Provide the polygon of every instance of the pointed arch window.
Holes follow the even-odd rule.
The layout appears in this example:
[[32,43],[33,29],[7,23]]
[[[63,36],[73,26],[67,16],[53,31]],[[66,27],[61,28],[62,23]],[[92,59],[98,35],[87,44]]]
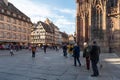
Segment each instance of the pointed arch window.
[[113,0],[114,2],[114,6],[117,6],[118,0]]
[[98,5],[92,9],[92,34],[93,38],[97,38],[102,39],[104,38],[102,26],[103,22],[102,23],[103,19],[102,21],[103,17],[102,10],[100,5]]
[[111,4],[110,3],[111,7],[113,7],[117,6],[118,0],[110,0]]

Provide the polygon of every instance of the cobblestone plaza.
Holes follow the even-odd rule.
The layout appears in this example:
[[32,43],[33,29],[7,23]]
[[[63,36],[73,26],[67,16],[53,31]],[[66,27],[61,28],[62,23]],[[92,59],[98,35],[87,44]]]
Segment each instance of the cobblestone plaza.
[[103,64],[103,68],[101,69],[100,70],[100,76],[95,78],[89,76],[92,74],[92,70],[86,70],[85,65],[85,61],[82,56],[82,52],[80,58],[82,65],[81,67],[77,66],[78,67],[73,66],[73,58],[68,56],[68,58],[63,57],[62,49],[58,52],[51,50],[47,50],[47,52],[48,53],[44,54],[43,50],[39,49],[37,52],[36,57],[34,58],[31,57],[31,51],[27,50],[24,50],[16,52],[14,56],[10,56],[9,51],[0,51],[0,80],[119,80],[120,78],[119,73],[120,75],[120,58],[115,54],[114,53],[112,54],[104,53],[106,54],[101,54],[101,63]]

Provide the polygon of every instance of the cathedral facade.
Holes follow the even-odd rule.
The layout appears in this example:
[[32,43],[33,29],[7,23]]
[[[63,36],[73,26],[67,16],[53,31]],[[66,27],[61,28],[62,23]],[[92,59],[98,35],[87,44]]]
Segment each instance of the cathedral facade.
[[78,44],[82,47],[83,47],[83,43],[86,42],[92,42],[94,40],[98,41],[97,42],[101,47],[102,52],[116,52],[120,51],[119,48],[120,50],[120,1],[118,0],[76,0],[77,7],[76,22],[76,40]]

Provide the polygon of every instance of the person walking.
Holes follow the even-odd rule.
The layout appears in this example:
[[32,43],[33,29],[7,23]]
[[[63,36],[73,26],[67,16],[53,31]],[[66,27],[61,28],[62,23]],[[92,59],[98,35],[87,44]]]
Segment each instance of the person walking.
[[13,56],[14,54],[13,49],[10,49],[10,55]]
[[62,50],[63,48],[63,56],[66,57],[67,57],[67,46],[68,45],[64,44]]
[[73,48],[73,52],[74,62],[74,66],[77,66],[77,60],[79,64],[79,66],[81,66],[80,59],[79,60],[80,54],[80,48],[76,43],[75,46]]
[[83,56],[86,60],[86,67],[88,71],[90,68],[90,54],[91,46],[87,43],[85,41],[84,45]]
[[14,54],[13,49],[14,51],[14,45],[12,44],[11,43],[9,47],[10,49],[10,55],[13,56]]
[[91,62],[92,66],[93,74],[92,73],[91,77],[95,77],[99,76],[99,72],[98,69],[97,64],[99,61],[100,48],[97,44],[96,41],[93,41],[93,45],[91,46],[90,57]]
[[36,47],[34,46],[32,46],[32,56],[34,59],[36,52]]
[[73,46],[74,45],[70,44],[68,46],[68,52],[70,56],[71,58],[73,54]]
[[44,53],[46,53],[47,45],[44,45]]

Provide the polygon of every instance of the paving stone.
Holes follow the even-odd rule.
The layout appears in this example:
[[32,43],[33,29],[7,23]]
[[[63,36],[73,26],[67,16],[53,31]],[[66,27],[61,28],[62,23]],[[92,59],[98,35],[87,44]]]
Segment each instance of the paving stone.
[[[120,80],[120,75],[119,77],[120,71],[120,59],[116,54],[112,53],[113,54],[107,53],[102,53],[100,56],[100,62],[101,62],[103,66],[101,69],[99,66],[100,76],[96,77],[92,77],[90,76],[92,73],[92,69],[91,69],[88,71],[87,69],[86,71],[85,60],[82,56],[82,52],[81,51],[81,56],[80,58],[82,65],[81,67],[77,66],[78,67],[73,66],[73,57],[68,56],[68,58],[63,57],[63,54],[61,49],[59,52],[57,52],[53,50],[48,50],[46,54],[44,54],[43,50],[38,50],[37,54],[36,52],[36,57],[34,58],[31,57],[31,51],[27,50],[24,50],[16,52],[14,56],[10,56],[8,52],[10,51],[0,51],[0,80]],[[2,55],[3,54],[5,55]]]

